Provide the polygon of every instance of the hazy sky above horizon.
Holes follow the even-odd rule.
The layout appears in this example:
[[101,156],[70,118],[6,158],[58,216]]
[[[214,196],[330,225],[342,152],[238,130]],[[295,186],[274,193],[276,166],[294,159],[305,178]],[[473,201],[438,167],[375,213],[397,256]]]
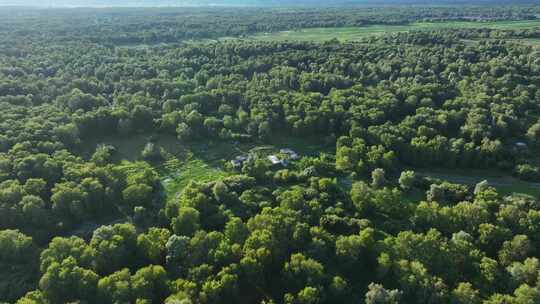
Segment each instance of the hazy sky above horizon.
[[[344,5],[365,5],[412,4],[433,5],[442,4],[446,5],[451,4],[463,5],[480,4],[491,4],[494,0],[0,0],[0,6],[20,6],[43,7],[149,7],[172,6],[294,6],[298,5],[305,6],[321,6]],[[540,5],[540,0],[498,0],[497,4],[504,2],[508,4]]]

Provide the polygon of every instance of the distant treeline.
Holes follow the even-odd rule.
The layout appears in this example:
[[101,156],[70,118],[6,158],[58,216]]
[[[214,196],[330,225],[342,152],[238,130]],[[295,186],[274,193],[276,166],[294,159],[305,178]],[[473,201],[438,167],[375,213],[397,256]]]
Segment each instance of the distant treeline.
[[8,8],[0,10],[0,34],[6,44],[12,46],[23,41],[53,40],[72,41],[87,41],[105,44],[168,43],[191,39],[217,38],[227,36],[239,37],[259,32],[270,32],[303,28],[361,26],[373,24],[401,25],[419,21],[433,21],[466,20],[470,21],[521,20],[534,19],[540,12],[540,8],[514,7],[454,7],[436,7],[346,8],[307,9],[219,8],[116,8],[98,9],[94,8],[74,9],[36,9]]

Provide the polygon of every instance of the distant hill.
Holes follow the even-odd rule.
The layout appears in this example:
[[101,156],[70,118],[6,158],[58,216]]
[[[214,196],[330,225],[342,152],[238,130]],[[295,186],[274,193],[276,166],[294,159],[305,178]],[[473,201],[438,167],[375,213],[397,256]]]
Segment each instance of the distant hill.
[[540,0],[381,0],[275,0],[0,0],[0,5],[5,6],[28,6],[51,7],[146,7],[173,6],[216,6],[277,7],[306,6],[373,6],[396,5],[540,5]]

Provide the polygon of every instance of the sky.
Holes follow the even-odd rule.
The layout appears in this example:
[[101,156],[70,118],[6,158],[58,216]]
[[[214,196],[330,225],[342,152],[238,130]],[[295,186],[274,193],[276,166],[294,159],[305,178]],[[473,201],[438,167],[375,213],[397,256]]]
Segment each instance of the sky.
[[294,6],[298,5],[305,6],[325,6],[348,5],[411,4],[430,4],[434,5],[439,4],[489,4],[495,2],[509,4],[521,4],[536,5],[540,4],[540,0],[500,0],[496,1],[490,0],[0,0],[0,6],[24,6],[47,7],[151,7],[174,6]]

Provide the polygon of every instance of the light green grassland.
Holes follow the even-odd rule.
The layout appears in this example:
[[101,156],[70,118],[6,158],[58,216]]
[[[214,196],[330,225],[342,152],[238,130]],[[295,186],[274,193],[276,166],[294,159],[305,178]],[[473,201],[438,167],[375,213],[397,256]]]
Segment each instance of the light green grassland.
[[444,22],[418,22],[405,25],[375,25],[359,27],[323,28],[309,28],[292,31],[284,31],[272,33],[261,33],[248,37],[251,39],[266,41],[283,41],[287,40],[304,41],[327,41],[335,38],[341,41],[352,41],[359,40],[369,35],[375,35],[387,33],[403,32],[423,30],[434,30],[455,28],[457,29],[478,28],[501,29],[526,29],[540,27],[540,20],[528,20],[524,21],[504,21],[482,22],[466,22],[462,21]]
[[205,161],[190,154],[189,159],[181,160],[175,158],[167,160],[162,167],[158,168],[162,181],[167,199],[174,199],[190,181],[207,182],[218,180],[231,174],[221,169],[221,168],[205,162]]

